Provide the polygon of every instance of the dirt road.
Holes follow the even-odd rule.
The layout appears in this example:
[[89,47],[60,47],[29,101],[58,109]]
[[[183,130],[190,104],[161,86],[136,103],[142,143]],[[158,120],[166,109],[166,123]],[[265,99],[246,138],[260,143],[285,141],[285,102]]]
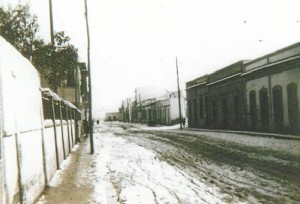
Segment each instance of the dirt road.
[[229,134],[213,133],[206,133],[172,130],[149,130],[125,124],[113,123],[99,126],[95,128],[95,154],[92,156],[88,154],[88,142],[84,143],[71,157],[64,170],[54,177],[49,187],[41,198],[39,203],[106,203],[110,204],[119,203],[208,203],[300,203],[300,197],[298,193],[300,189],[300,161],[299,140],[287,140]]

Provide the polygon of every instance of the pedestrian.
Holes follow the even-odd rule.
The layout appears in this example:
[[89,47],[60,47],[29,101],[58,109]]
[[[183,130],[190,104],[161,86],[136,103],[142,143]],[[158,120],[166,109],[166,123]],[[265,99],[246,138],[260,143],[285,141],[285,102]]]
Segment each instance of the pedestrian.
[[183,128],[185,128],[186,120],[185,116],[183,119]]
[[96,122],[97,124],[98,125],[99,125],[99,121],[98,118]]

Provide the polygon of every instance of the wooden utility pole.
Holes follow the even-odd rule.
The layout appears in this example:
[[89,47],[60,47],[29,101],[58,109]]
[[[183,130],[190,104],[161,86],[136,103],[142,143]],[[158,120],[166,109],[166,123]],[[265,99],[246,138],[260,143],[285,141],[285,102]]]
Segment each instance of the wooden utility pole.
[[84,0],[85,4],[85,16],[86,22],[87,40],[87,54],[88,68],[89,94],[89,126],[90,138],[90,142],[91,154],[95,153],[94,152],[93,129],[93,125],[92,108],[92,92],[91,75],[90,57],[90,35],[89,30],[88,15],[87,0]]
[[179,110],[179,115],[180,129],[182,129],[182,123],[181,108],[181,100],[180,91],[179,80],[178,67],[177,56],[176,58],[176,63],[177,77],[178,94],[178,98]]
[[142,106],[140,92],[139,95],[140,107],[141,115],[140,120],[141,118],[141,125],[143,120],[143,115]]
[[53,20],[52,5],[52,0],[49,0],[49,8],[50,22],[50,33],[51,41],[51,45],[54,46],[54,35]]

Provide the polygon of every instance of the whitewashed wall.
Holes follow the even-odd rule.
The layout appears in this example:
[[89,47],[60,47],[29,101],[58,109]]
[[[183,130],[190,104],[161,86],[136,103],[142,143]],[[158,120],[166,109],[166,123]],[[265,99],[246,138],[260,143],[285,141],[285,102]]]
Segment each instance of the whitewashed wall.
[[[43,116],[42,99],[40,89],[40,81],[38,73],[30,62],[1,37],[0,38],[0,118],[1,131],[0,142],[0,203],[18,203],[22,200],[23,203],[34,203],[54,174],[57,169],[57,163],[55,141],[53,125],[52,121],[44,121]],[[68,154],[73,146],[71,142],[71,131],[68,132],[67,122],[63,121],[63,126],[61,126],[60,121],[56,121],[56,134],[59,165]],[[65,152],[64,156],[63,145],[64,140]],[[75,133],[74,121],[72,127]],[[73,134],[73,141],[75,142],[75,134]],[[64,131],[63,137],[61,129]]]
[[[43,126],[41,98],[41,94],[39,90],[40,86],[40,82],[38,73],[27,59],[26,59],[8,43],[2,38],[0,38],[0,64],[2,103],[2,133],[3,141],[4,175],[10,174],[5,179],[5,188],[6,202],[11,203],[17,202],[23,195],[23,200],[27,203],[33,202],[43,189],[44,183],[42,147],[42,134]],[[21,195],[20,187],[24,193]]]

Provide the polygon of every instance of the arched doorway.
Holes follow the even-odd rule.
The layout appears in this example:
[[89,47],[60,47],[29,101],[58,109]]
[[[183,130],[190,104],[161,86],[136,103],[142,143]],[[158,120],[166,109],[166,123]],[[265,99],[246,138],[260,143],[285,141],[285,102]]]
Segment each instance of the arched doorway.
[[275,86],[272,91],[273,93],[273,102],[274,120],[275,130],[282,132],[283,130],[283,102],[282,91],[282,87],[280,86]]
[[260,99],[260,106],[261,124],[262,130],[266,130],[265,131],[269,130],[269,108],[268,93],[268,89],[266,88],[262,88],[259,93]]
[[250,91],[249,95],[250,111],[250,116],[251,128],[252,130],[256,130],[257,119],[257,115],[256,100],[256,93],[253,89],[253,91]]
[[287,86],[288,108],[288,111],[289,125],[291,132],[295,133],[299,131],[299,121],[298,123],[299,117],[298,103],[297,84],[293,83],[292,83]]

